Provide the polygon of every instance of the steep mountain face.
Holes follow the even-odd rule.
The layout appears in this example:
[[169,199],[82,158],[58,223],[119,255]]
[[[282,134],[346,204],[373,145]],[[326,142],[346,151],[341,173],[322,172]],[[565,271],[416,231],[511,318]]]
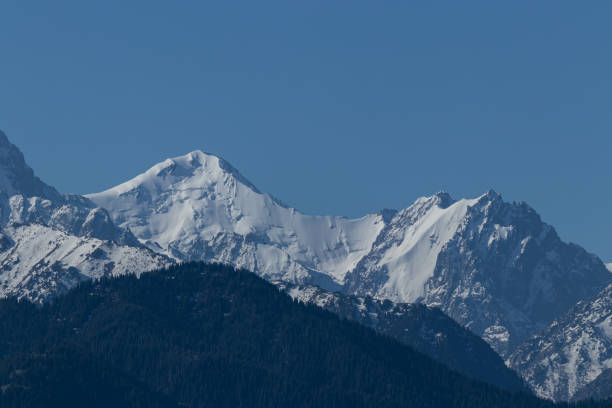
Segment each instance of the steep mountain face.
[[326,291],[318,287],[309,285],[294,285],[277,281],[272,283],[294,299],[306,304],[312,304],[334,313],[346,319],[355,321],[410,346],[462,374],[510,391],[527,391],[527,387],[515,372],[506,367],[502,359],[490,347],[485,341],[458,324],[439,310],[430,308],[421,304],[394,303],[388,300],[380,300],[367,297],[346,296],[336,292]]
[[47,298],[70,288],[83,280],[108,274],[116,275],[132,271],[142,271],[167,265],[170,260],[143,247],[129,230],[119,228],[113,222],[108,212],[84,197],[62,195],[36,177],[30,167],[26,164],[22,153],[9,142],[5,134],[0,131],[0,296],[26,297],[40,303]]
[[540,396],[555,400],[568,400],[573,398],[608,397],[612,394],[612,383],[608,382],[612,365],[612,285],[610,285],[589,301],[580,302],[562,318],[556,320],[547,328],[521,345],[509,358],[509,365],[522,375]]
[[10,143],[5,134],[0,131],[0,226],[33,223],[44,224],[73,235],[110,240],[114,241],[120,244],[134,244],[138,242],[131,233],[120,230],[112,222],[108,213],[83,197],[77,196],[63,196],[52,187],[47,185],[34,175],[33,171],[26,163],[23,155],[16,146]]
[[584,386],[575,393],[572,400],[579,401],[588,399],[597,400],[609,399],[612,394],[612,369],[608,368],[601,373],[596,379]]
[[[428,305],[437,307],[482,337],[504,357],[530,334],[545,326],[569,309],[579,300],[591,297],[611,281],[611,275],[599,259],[575,245],[563,243],[552,227],[543,223],[534,210],[524,203],[505,203],[497,193],[491,191],[477,199],[454,202],[446,195],[438,195],[426,200],[420,200],[394,217],[379,236],[372,250],[347,277],[346,287],[348,292],[362,294],[404,302],[420,301]],[[424,223],[427,228],[420,228],[419,223]]]
[[542,222],[534,210],[524,203],[506,203],[493,191],[475,199],[454,201],[446,192],[423,198],[401,211],[387,210],[358,219],[305,215],[260,192],[231,166],[217,157],[198,151],[159,163],[145,173],[117,187],[87,197],[110,212],[113,219],[119,226],[130,229],[148,247],[181,261],[196,260],[215,261],[249,269],[270,280],[281,280],[296,284],[314,284],[329,290],[408,303],[419,302],[439,308],[483,338],[502,356],[506,356],[525,339],[567,311],[578,301],[592,297],[612,281],[612,276],[601,261],[578,246],[562,242],[552,227]]
[[433,278],[429,282],[425,303],[440,307],[452,317],[483,337],[502,355],[506,355],[536,329],[542,328],[582,299],[588,299],[612,281],[612,276],[608,272],[600,259],[576,245],[563,243],[552,227],[543,223],[534,210],[524,203],[510,204],[503,202],[500,195],[489,193],[480,199],[469,211],[465,221],[454,238],[440,255]]
[[[23,155],[16,146],[10,143],[6,135],[0,130],[0,201],[4,206],[12,195],[20,194],[29,197],[39,197],[42,199],[58,202],[62,201],[63,197],[53,188],[47,185],[35,176],[32,170],[26,163]],[[1,219],[5,222],[9,214],[3,211]]]

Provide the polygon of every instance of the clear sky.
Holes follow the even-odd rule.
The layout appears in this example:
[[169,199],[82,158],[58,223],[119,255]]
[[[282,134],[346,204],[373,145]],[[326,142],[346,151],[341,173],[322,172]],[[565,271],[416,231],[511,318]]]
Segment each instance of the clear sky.
[[161,160],[199,149],[223,156],[260,188],[307,213],[357,216],[384,208],[402,208],[418,197],[444,189],[457,198],[476,196],[493,187],[509,201],[527,201],[564,237],[612,262],[612,2],[606,1],[276,1],[31,1],[5,0],[0,3],[0,125],[42,179],[64,192],[85,193],[100,191],[131,178]]

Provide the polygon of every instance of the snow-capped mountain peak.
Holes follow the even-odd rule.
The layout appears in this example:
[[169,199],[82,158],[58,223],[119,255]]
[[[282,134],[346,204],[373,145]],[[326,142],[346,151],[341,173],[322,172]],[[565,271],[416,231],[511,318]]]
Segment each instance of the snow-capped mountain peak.
[[161,190],[177,183],[183,188],[195,188],[203,191],[209,186],[216,183],[223,183],[229,180],[234,179],[255,192],[261,194],[252,183],[240,174],[237,170],[224,160],[214,155],[206,153],[200,150],[195,150],[185,155],[167,159],[155,165],[145,172],[128,181],[101,193],[89,195],[98,198],[117,196],[139,189],[146,189],[150,191]]
[[[409,207],[398,212],[382,231],[369,255],[363,259],[352,273],[349,283],[350,291],[362,294],[404,302],[417,302],[423,298],[426,283],[433,275],[439,253],[455,234],[466,216],[468,208],[476,203],[479,199],[454,201],[446,192],[441,192],[429,197],[420,197]],[[382,272],[384,284],[380,287],[375,281]]]
[[109,209],[116,223],[133,231],[143,243],[178,260],[197,259],[230,263],[282,279],[298,282],[311,279],[329,288],[334,288],[342,284],[344,276],[370,248],[384,222],[382,214],[372,214],[356,220],[332,216],[308,216],[284,205],[270,195],[262,193],[225,160],[196,150],[184,156],[163,161],[137,177],[110,190],[86,196],[100,206]]
[[439,191],[432,196],[437,200],[436,205],[443,209],[448,208],[448,207],[456,202],[447,191],[443,190]]
[[86,196],[104,208],[113,208],[115,219],[119,224],[126,224],[126,220],[145,217],[148,221],[130,225],[144,242],[153,242],[167,248],[170,244],[201,233],[208,238],[227,231],[243,235],[255,233],[268,226],[275,216],[270,209],[278,205],[270,196],[263,194],[234,168],[219,157],[197,150],[185,155],[165,160],[133,179],[101,193]]

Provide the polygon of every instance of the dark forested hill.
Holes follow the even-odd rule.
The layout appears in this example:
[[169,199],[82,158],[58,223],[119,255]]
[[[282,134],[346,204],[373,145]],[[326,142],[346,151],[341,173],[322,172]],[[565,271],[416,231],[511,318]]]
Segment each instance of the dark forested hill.
[[94,358],[76,345],[67,346],[59,346],[32,348],[26,352],[18,353],[5,357],[0,368],[1,387],[0,404],[1,408],[26,407],[77,407],[100,408],[122,407],[139,408],[178,408],[176,402],[160,393],[155,391],[121,371],[105,363],[103,359]]
[[594,399],[603,399],[611,395],[612,395],[612,369],[608,368],[601,373],[595,380],[588,384],[577,392],[574,396],[574,400],[580,400],[589,398]]
[[321,309],[296,302],[253,274],[223,266],[191,263],[151,273],[85,283],[50,304],[38,309],[28,303],[5,300],[0,303],[0,407],[140,406],[227,407],[488,407],[553,407],[549,403],[524,394],[512,394],[463,377],[408,347]]
[[291,284],[275,280],[273,284],[300,302],[316,305],[349,320],[354,321],[401,342],[466,376],[485,382],[506,390],[530,392],[527,386],[514,371],[508,368],[500,356],[481,338],[459,324],[438,309],[419,304],[395,303],[389,300],[382,300],[369,297],[360,297],[327,291],[316,286]]

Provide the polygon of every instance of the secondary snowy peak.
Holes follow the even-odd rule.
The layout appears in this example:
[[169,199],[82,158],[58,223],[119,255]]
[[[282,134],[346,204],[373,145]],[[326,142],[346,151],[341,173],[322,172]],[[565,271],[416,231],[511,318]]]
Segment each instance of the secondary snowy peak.
[[63,195],[40,180],[26,163],[23,154],[0,131],[0,297],[7,296],[25,297],[31,300],[40,302],[66,290],[84,279],[117,274],[142,271],[167,265],[170,260],[141,246],[129,230],[118,228],[112,221],[109,213],[84,197],[71,195]]
[[602,383],[591,392],[599,391],[601,395],[593,395],[583,391],[593,382],[598,381],[600,376],[607,375],[612,368],[612,283],[591,300],[579,303],[564,316],[556,320],[544,330],[521,345],[510,357],[508,361],[509,366],[519,372],[539,396],[559,401],[572,399],[580,392],[582,399],[594,396],[602,398],[612,396],[612,384],[602,388]]
[[381,297],[403,302],[416,302],[422,300],[425,293],[425,284],[433,275],[440,251],[454,236],[465,218],[469,207],[476,203],[479,199],[454,201],[447,193],[441,192],[429,197],[419,198],[409,207],[397,213],[387,224],[378,237],[370,253],[360,261],[347,282],[348,292]]
[[488,341],[502,356],[506,356],[527,337],[562,315],[580,300],[589,299],[612,282],[612,277],[600,259],[576,245],[564,243],[551,226],[543,222],[537,213],[526,203],[505,203],[499,194],[489,192],[468,208],[465,219],[454,236],[439,254],[434,275],[427,285],[424,303],[439,307]]
[[120,230],[113,224],[109,215],[104,209],[95,206],[93,202],[83,197],[74,195],[62,195],[56,190],[39,179],[26,163],[23,155],[19,149],[9,141],[4,133],[0,132],[0,227],[10,225],[20,225],[34,223],[48,226],[73,235],[109,240],[119,243],[133,245],[139,243],[129,231]]

